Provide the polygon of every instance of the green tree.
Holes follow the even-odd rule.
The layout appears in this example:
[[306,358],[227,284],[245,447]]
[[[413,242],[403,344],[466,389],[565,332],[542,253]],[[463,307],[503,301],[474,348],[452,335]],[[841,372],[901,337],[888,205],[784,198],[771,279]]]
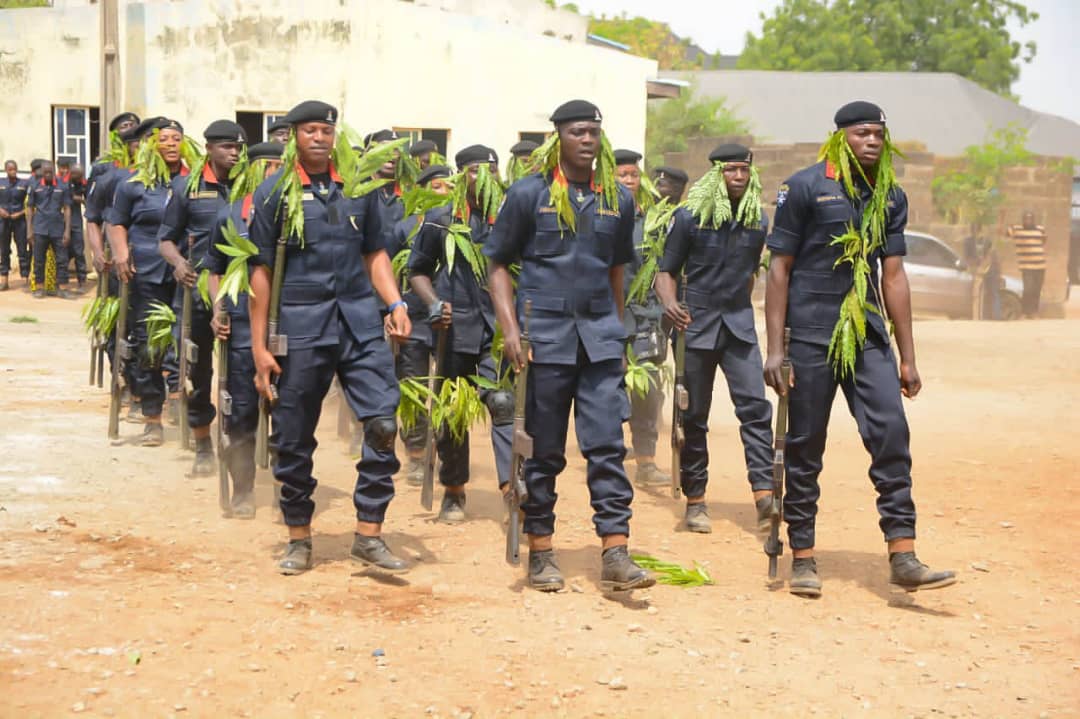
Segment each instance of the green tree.
[[745,49],[739,60],[739,69],[814,71],[901,71],[950,72],[961,75],[996,93],[1008,96],[1012,83],[1020,76],[1020,61],[1030,62],[1037,50],[1034,42],[1021,43],[1013,39],[1006,24],[1013,22],[1021,28],[1037,20],[1039,15],[1015,0],[819,0],[784,0],[771,17],[760,15],[764,23],[760,38],[748,32]]
[[51,5],[50,0],[0,0],[0,10],[5,9],[25,8],[34,7],[47,7]]
[[701,57],[689,59],[690,40],[681,38],[674,34],[667,24],[639,17],[629,18],[625,14],[617,18],[600,17],[590,17],[588,32],[629,46],[633,54],[657,60],[660,70],[686,70],[699,69],[704,66]]
[[980,236],[982,228],[994,224],[1003,198],[999,188],[1005,171],[1009,167],[1028,164],[1032,161],[1032,153],[1026,149],[1028,129],[1014,125],[1010,125],[993,132],[983,144],[968,146],[958,167],[937,177],[932,181],[931,188],[935,205],[940,212],[953,221],[969,225],[975,236]]
[[687,138],[706,137],[749,133],[751,128],[726,105],[726,98],[698,99],[691,88],[683,88],[680,98],[650,101],[647,109],[646,148],[645,155],[650,168],[663,163],[664,153],[669,152],[682,152],[688,149]]

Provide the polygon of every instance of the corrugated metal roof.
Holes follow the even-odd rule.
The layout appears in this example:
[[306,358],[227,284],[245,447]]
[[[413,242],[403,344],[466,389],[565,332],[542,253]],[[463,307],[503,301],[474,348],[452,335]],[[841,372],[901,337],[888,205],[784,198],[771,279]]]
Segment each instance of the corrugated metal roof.
[[832,130],[834,110],[855,98],[875,102],[884,109],[894,141],[923,141],[929,151],[943,155],[961,155],[966,146],[983,142],[989,131],[1013,123],[1030,129],[1028,149],[1041,155],[1080,157],[1080,124],[1061,117],[1035,111],[993,93],[953,73],[855,72],[744,71],[662,72],[662,76],[689,80],[696,83],[696,93],[709,97],[724,96],[735,113],[749,122],[756,141],[778,143],[819,142]]

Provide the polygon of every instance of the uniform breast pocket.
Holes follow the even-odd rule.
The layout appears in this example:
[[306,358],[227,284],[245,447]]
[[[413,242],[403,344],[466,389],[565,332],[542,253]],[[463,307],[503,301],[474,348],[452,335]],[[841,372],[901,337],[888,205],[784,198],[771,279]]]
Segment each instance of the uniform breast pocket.
[[534,256],[541,257],[550,257],[565,254],[568,249],[568,241],[571,234],[569,229],[561,229],[557,215],[553,212],[541,212],[535,216],[535,233],[532,250]]
[[850,204],[841,200],[837,201],[821,202],[816,205],[815,212],[815,218],[818,225],[845,225],[854,221],[854,214],[853,209]]
[[594,224],[594,230],[596,238],[596,244],[595,251],[597,256],[606,259],[610,259],[613,254],[614,248],[614,241],[618,223],[618,218],[614,216],[606,214],[599,214],[595,217]]

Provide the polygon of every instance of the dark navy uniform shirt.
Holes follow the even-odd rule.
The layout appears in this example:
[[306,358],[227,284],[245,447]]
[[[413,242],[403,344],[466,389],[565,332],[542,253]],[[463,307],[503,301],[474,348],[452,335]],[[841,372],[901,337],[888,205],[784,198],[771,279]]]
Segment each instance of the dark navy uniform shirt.
[[[169,241],[175,244],[196,270],[202,267],[207,253],[209,234],[221,210],[229,204],[230,185],[226,182],[219,182],[208,162],[196,187],[188,191],[189,177],[173,178],[171,192],[157,236],[158,241]],[[194,244],[189,249],[189,240],[194,240]]]
[[[431,328],[427,321],[428,309],[414,292],[408,288],[408,282],[402,292],[402,299],[406,302],[412,327],[410,339],[417,340],[430,345],[432,339]],[[411,216],[406,217],[394,224],[385,249],[391,258],[396,258],[398,254],[410,248],[416,242],[416,235],[410,243],[409,237],[417,223],[422,221],[422,217]],[[379,300],[380,309],[385,312],[385,305]]]
[[[389,248],[394,242],[392,235],[395,225],[404,219],[404,203],[396,183],[390,183],[379,188],[370,194],[379,214],[383,246]],[[391,257],[395,256],[391,253]]]
[[686,301],[692,320],[686,331],[687,348],[709,350],[716,349],[720,340],[720,329],[725,326],[739,341],[757,343],[749,282],[759,264],[767,233],[768,221],[763,212],[760,227],[748,228],[732,220],[715,229],[701,226],[688,208],[683,207],[676,210],[658,269],[677,277],[685,270],[686,280]]
[[87,222],[99,225],[103,224],[105,212],[112,200],[117,180],[121,177],[126,177],[130,171],[125,168],[121,168],[111,162],[98,162],[93,165],[88,180],[88,187],[86,195],[84,213]]
[[[843,298],[853,285],[853,272],[849,263],[834,267],[842,253],[840,246],[831,244],[834,238],[844,234],[849,224],[859,228],[863,210],[872,192],[859,178],[854,184],[860,193],[859,201],[851,201],[831,167],[821,162],[797,172],[781,186],[773,231],[766,244],[774,254],[794,256],[789,283],[787,322],[793,339],[818,344],[828,344],[838,317]],[[908,205],[905,193],[897,187],[889,196],[884,247],[877,249],[870,257],[871,276],[868,282],[867,300],[879,309],[879,265],[884,257],[906,255],[904,232],[907,223]],[[888,333],[881,315],[872,311],[867,314],[870,335],[875,335],[878,342],[888,342]]]
[[[288,238],[280,308],[280,332],[287,336],[290,348],[305,349],[338,344],[339,314],[356,340],[362,343],[383,335],[383,322],[364,262],[365,256],[385,250],[375,192],[353,200],[342,195],[343,181],[333,172],[327,181],[313,181],[302,169],[298,169],[303,188],[304,244],[301,248],[297,237]],[[274,270],[276,244],[283,231],[286,208],[277,206],[281,191],[273,189],[284,170],[279,170],[263,182],[255,192],[249,226],[250,238],[259,248],[260,255],[253,261]]]
[[[456,352],[475,355],[480,353],[485,341],[493,336],[495,329],[495,315],[486,280],[482,284],[460,249],[455,243],[452,271],[447,272],[446,242],[451,224],[465,222],[453,216],[451,207],[447,205],[430,211],[425,218],[423,226],[415,239],[409,262],[410,275],[423,275],[432,279],[439,299],[450,302],[452,307],[452,349]],[[472,212],[468,224],[471,230],[471,240],[477,247],[478,255],[492,228],[479,214]],[[486,258],[481,254],[482,261],[486,266]]]
[[30,185],[30,180],[26,178],[17,178],[13,183],[9,180],[6,174],[0,176],[0,206],[8,212],[13,213],[22,211],[25,207]]
[[64,232],[64,223],[63,211],[65,207],[70,208],[71,204],[70,187],[59,178],[55,178],[49,184],[43,179],[38,180],[32,187],[29,197],[28,206],[34,210],[33,221],[33,232],[35,236],[48,237],[61,237]]
[[[232,258],[219,249],[218,245],[227,244],[223,232],[231,219],[237,232],[241,237],[250,238],[248,225],[253,199],[250,195],[244,199],[221,208],[210,230],[208,237],[208,246],[203,265],[213,274],[224,275]],[[229,341],[232,348],[239,349],[248,349],[252,346],[247,293],[240,293],[235,304],[226,297],[221,297],[222,305],[230,316],[231,328]]]
[[71,201],[71,227],[73,231],[81,230],[83,215],[83,211],[88,184],[86,180],[75,182],[69,182]]
[[160,284],[165,281],[170,268],[160,253],[157,235],[164,213],[170,190],[170,184],[164,183],[149,187],[137,181],[132,181],[134,174],[129,172],[128,177],[118,177],[112,202],[103,219],[110,224],[125,227],[128,232],[128,242],[130,254],[138,274],[147,281]]
[[616,302],[624,303],[624,297],[614,298],[608,275],[611,269],[634,260],[633,233],[636,205],[627,189],[618,185],[618,207],[606,207],[599,192],[584,188],[584,201],[576,202],[576,185],[568,189],[576,213],[577,231],[560,227],[558,217],[550,200],[549,177],[535,173],[512,184],[483,252],[499,265],[521,264],[517,295],[519,322],[524,326],[524,301],[533,301],[529,331],[536,363],[576,365],[580,343],[592,362],[623,358],[627,333],[617,313]]

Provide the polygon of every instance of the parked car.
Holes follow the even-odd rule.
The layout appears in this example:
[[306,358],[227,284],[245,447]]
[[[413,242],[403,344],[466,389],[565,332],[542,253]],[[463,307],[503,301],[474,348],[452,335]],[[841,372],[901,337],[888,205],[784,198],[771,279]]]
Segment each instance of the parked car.
[[[952,318],[971,319],[973,310],[972,291],[974,279],[969,267],[950,247],[937,238],[923,233],[909,231],[905,233],[907,252],[904,262],[911,289],[912,308],[914,313],[944,314]],[[1002,320],[1017,320],[1021,314],[1022,281],[1018,278],[1002,275],[999,291]]]

